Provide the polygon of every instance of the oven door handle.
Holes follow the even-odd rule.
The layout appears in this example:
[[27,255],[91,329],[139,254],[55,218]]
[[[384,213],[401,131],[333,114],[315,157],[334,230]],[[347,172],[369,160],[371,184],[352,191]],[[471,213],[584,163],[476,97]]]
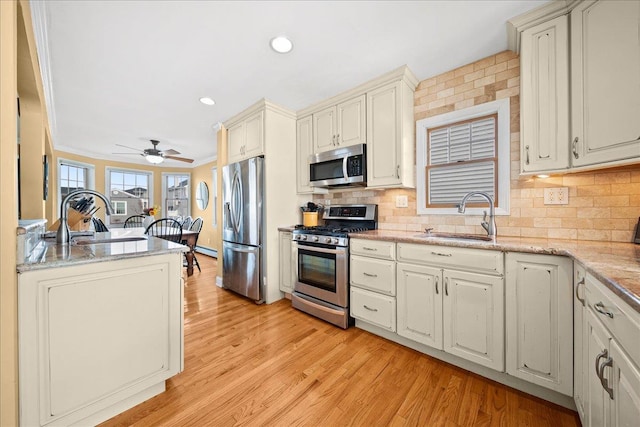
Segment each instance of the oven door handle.
[[320,247],[304,245],[298,243],[298,248],[300,248],[311,251],[330,254],[341,254],[346,252],[346,248],[334,249],[329,249]]

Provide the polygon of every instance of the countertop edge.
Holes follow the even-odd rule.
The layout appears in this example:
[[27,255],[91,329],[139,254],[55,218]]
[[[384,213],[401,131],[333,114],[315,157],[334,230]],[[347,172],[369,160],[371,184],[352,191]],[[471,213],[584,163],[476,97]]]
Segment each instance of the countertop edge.
[[[434,239],[427,240],[422,237],[415,237],[419,232],[413,233],[414,236],[403,236],[402,234],[407,232],[396,232],[385,230],[380,234],[380,230],[376,230],[375,234],[370,232],[350,233],[348,237],[372,240],[390,241],[398,243],[424,244],[490,250],[496,250],[504,252],[514,252],[566,256],[583,265],[586,270],[599,280],[634,310],[640,313],[640,296],[632,292],[616,280],[605,273],[595,265],[593,260],[580,253],[578,249],[561,247],[559,242],[543,244],[543,242],[525,243],[503,242],[499,237],[495,242],[477,241],[469,241]],[[579,244],[573,241],[567,241],[567,246]],[[604,243],[603,242],[585,241],[584,244]],[[618,245],[627,245],[623,242]]]

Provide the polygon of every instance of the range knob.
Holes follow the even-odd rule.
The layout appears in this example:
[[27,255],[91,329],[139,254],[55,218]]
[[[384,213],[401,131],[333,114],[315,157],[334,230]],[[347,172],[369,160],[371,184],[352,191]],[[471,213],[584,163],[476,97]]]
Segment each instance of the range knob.
[[320,239],[316,236],[313,236],[312,239],[315,243],[316,242]]
[[307,240],[307,236],[306,235],[302,235],[298,237],[300,238],[298,239],[303,240]]

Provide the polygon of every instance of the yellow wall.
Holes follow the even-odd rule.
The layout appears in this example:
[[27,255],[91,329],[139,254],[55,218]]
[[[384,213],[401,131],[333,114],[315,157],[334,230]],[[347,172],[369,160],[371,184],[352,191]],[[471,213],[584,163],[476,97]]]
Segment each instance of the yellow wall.
[[[204,164],[194,168],[171,168],[146,165],[91,158],[70,153],[55,150],[51,168],[57,170],[57,162],[59,158],[76,161],[92,165],[95,169],[95,189],[109,196],[105,186],[106,178],[106,168],[110,167],[153,172],[153,204],[162,207],[162,173],[186,173],[191,175],[191,214],[192,218],[203,217],[203,228],[198,240],[198,246],[203,246],[212,249],[217,249],[217,231],[212,225],[213,200],[210,200],[209,206],[205,210],[201,210],[197,207],[195,199],[197,184],[202,181],[206,182],[208,187],[212,189],[212,168],[216,165],[215,161]],[[53,206],[59,206],[57,199],[57,181],[53,180],[50,183],[50,198],[55,201]],[[56,221],[59,216],[59,210],[56,208],[54,216],[48,219],[50,224]],[[104,219],[104,207],[96,214]],[[164,215],[161,209],[160,216]]]

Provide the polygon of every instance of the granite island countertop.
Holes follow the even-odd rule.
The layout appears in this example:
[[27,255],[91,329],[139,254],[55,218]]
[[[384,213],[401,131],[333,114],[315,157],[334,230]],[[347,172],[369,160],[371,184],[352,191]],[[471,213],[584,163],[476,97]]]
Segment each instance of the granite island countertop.
[[[113,229],[109,232],[96,233],[92,236],[79,236],[71,239],[71,245],[58,245],[54,239],[43,239],[30,256],[17,266],[18,273],[49,268],[63,267],[91,263],[111,261],[135,257],[149,256],[170,253],[180,253],[190,250],[186,246],[151,236],[144,235],[144,228],[129,228],[125,229]],[[125,241],[80,245],[74,244],[74,241],[83,240],[98,240],[114,238],[140,237],[145,236],[145,240]]]
[[369,232],[349,233],[350,238],[393,241],[398,242],[495,250],[506,252],[520,252],[566,256],[570,257],[584,266],[586,270],[599,280],[634,309],[640,313],[640,245],[631,243],[550,239],[509,237],[497,237],[495,241],[456,240],[433,237],[426,237],[425,233],[404,231],[382,230],[374,230]]

